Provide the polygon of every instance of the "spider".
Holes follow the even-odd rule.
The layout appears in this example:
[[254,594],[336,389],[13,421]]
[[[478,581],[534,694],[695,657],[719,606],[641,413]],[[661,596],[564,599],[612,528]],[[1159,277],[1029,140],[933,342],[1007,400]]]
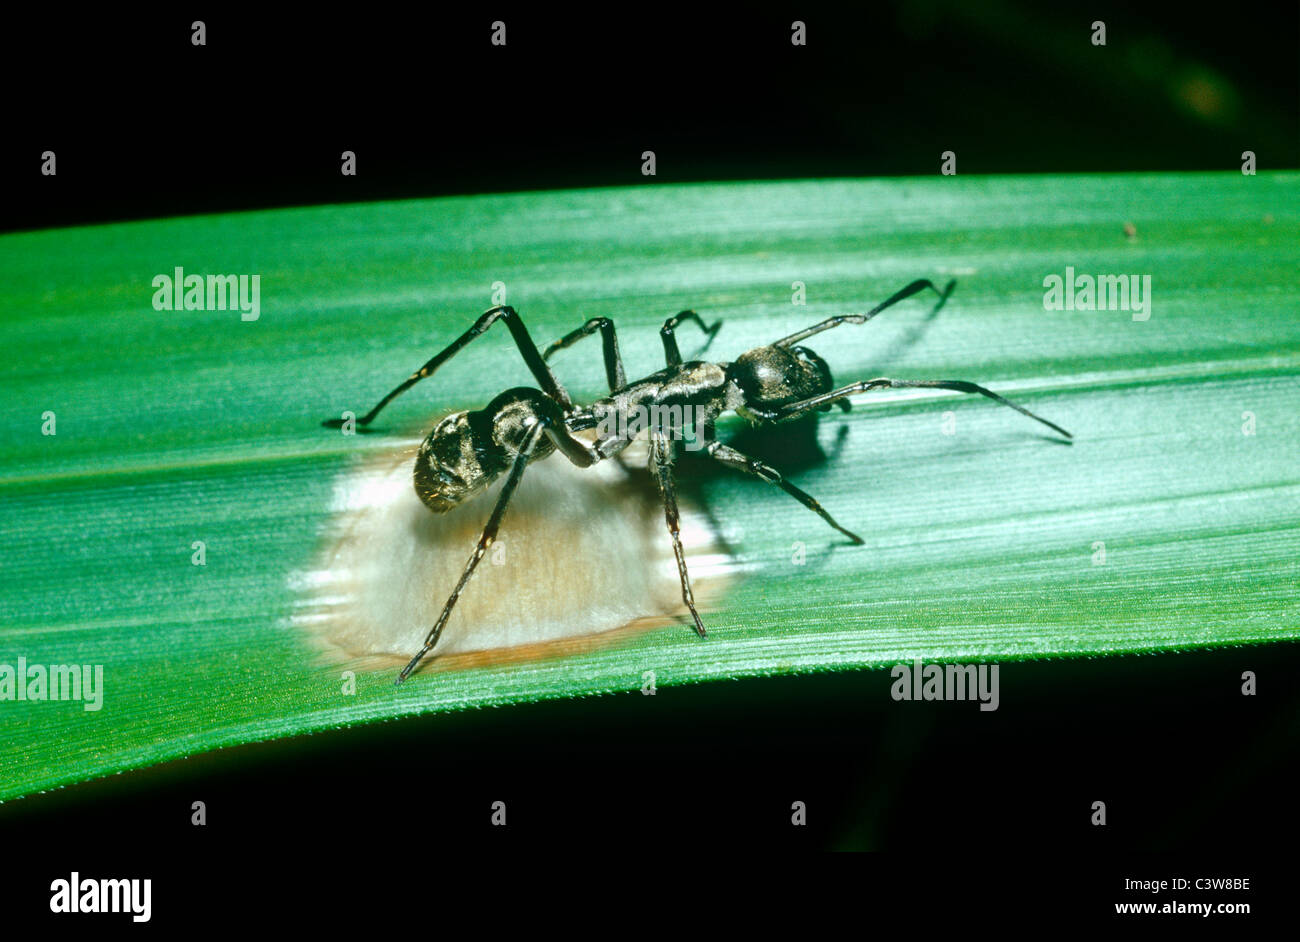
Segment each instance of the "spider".
[[[649,433],[649,468],[660,490],[680,578],[682,596],[699,637],[707,634],[694,602],[683,550],[673,472],[676,440],[691,426],[702,449],[714,460],[777,486],[859,546],[864,540],[838,523],[813,497],[783,478],[778,470],[715,439],[717,417],[731,410],[756,423],[784,423],[836,405],[849,412],[849,396],[877,389],[932,388],[979,394],[1014,409],[1070,439],[1068,431],[985,388],[967,381],[870,379],[835,388],[827,362],[798,342],[844,324],[863,324],[886,309],[924,290],[937,294],[936,312],[956,287],[952,280],[940,291],[931,281],[919,278],[864,314],[837,315],[769,344],[749,350],[730,363],[682,361],[675,330],[687,322],[698,326],[710,342],[722,323],[707,325],[695,311],[686,310],[666,320],[660,332],[667,366],[639,380],[627,382],[612,320],[595,317],[539,352],[518,313],[508,305],[490,308],[462,335],[386,395],[357,423],[366,427],[390,401],[439,368],[498,321],[505,323],[539,388],[515,387],[498,394],[484,409],[451,413],[439,421],[421,444],[414,468],[414,487],[423,503],[436,514],[451,510],[505,474],[506,480],[466,567],[422,646],[394,681],[400,685],[436,645],[458,599],[498,533],[507,507],[528,464],[558,451],[580,468],[619,455],[642,429]],[[577,405],[546,363],[556,352],[599,332],[610,394],[587,405]],[[344,420],[329,419],[322,424],[339,429]],[[578,435],[595,429],[594,438]]]

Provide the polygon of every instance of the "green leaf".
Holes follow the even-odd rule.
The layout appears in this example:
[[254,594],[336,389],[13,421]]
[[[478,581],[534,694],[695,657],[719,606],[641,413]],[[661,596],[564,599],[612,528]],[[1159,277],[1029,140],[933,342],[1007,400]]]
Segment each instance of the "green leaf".
[[[224,215],[8,235],[0,239],[0,303],[4,332],[0,664],[103,664],[104,708],[92,712],[73,702],[0,701],[0,797],[11,797],[224,746],[420,712],[638,689],[648,669],[662,686],[757,674],[872,667],[916,658],[974,660],[1172,650],[1300,637],[1296,587],[1300,554],[1300,290],[1300,176],[1192,175],[938,179],[681,186],[491,196]],[[939,315],[917,300],[809,341],[842,381],[883,375],[982,382],[1073,431],[1073,445],[982,397],[915,391],[859,395],[851,415],[828,414],[816,432],[828,457],[790,474],[867,543],[853,548],[775,488],[736,476],[710,476],[701,487],[711,514],[744,532],[735,548],[751,568],[709,612],[707,641],[681,623],[640,634],[622,646],[525,663],[419,674],[397,689],[390,669],[360,673],[355,696],[341,695],[338,667],[319,665],[309,639],[285,626],[296,601],[290,578],[313,559],[335,481],[355,458],[392,446],[390,435],[343,437],[320,428],[321,418],[366,406],[489,307],[492,282],[502,281],[539,342],[601,314],[616,320],[630,376],[660,367],[659,323],[687,306],[725,322],[708,355],[724,360],[834,313],[862,311],[918,276],[959,281]],[[484,338],[436,378],[391,406],[392,427],[414,427],[530,380],[506,336]],[[261,319],[244,323],[236,311],[154,311],[152,278],[180,266],[190,273],[259,273]],[[1077,273],[1150,275],[1152,308],[1145,322],[1124,311],[1045,310],[1044,277]],[[598,396],[603,374],[594,347],[557,363],[576,394]],[[193,540],[207,542],[207,566],[190,565]],[[806,284],[807,305],[791,304],[794,281]],[[56,413],[57,435],[41,434],[44,412]]]

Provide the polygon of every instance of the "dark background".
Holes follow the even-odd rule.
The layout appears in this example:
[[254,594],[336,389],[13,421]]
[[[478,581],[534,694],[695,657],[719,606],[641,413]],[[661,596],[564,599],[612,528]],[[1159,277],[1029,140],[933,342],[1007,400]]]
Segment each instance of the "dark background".
[[[24,861],[0,891],[39,916],[51,879],[83,874],[151,877],[157,925],[195,918],[240,921],[262,906],[283,913],[383,921],[410,899],[415,917],[486,894],[513,910],[520,895],[558,884],[568,907],[601,906],[611,884],[659,912],[673,904],[801,911],[828,889],[872,924],[900,917],[918,929],[951,920],[998,927],[1034,919],[1044,925],[1166,924],[1182,932],[1195,917],[1118,917],[1116,902],[1249,902],[1252,915],[1209,917],[1221,933],[1290,920],[1294,895],[1296,744],[1300,728],[1300,649],[1291,644],[1169,654],[1003,664],[1000,709],[984,714],[971,702],[893,702],[888,671],[747,679],[608,696],[426,716],[229,749],[0,806],[0,832]],[[769,861],[769,856],[818,849],[887,849],[901,854],[835,875]],[[1250,878],[1250,892],[1125,892],[1124,880],[1176,877]],[[1259,695],[1241,696],[1241,672],[1258,674]],[[492,802],[507,802],[507,827],[490,825]],[[805,801],[808,825],[791,827],[790,805]],[[1107,826],[1091,826],[1091,804],[1106,801]],[[195,800],[206,803],[207,826],[190,824]],[[624,915],[632,925],[652,912],[634,907]]]
[[[629,4],[581,14],[415,10],[403,14],[180,11],[164,15],[48,9],[6,20],[0,44],[6,88],[2,226],[5,230],[285,205],[571,186],[640,185],[709,179],[937,174],[942,151],[956,151],[959,173],[1234,170],[1252,149],[1262,170],[1300,166],[1296,7],[1243,3],[1209,12],[1174,4],[928,2],[845,11],[748,7],[728,15]],[[139,866],[155,878],[159,909],[203,902],[202,876],[236,856],[253,881],[308,879],[336,863],[386,878],[412,849],[425,861],[404,871],[417,880],[443,847],[582,849],[588,861],[661,859],[666,885],[708,885],[695,849],[884,848],[915,852],[940,872],[1000,885],[1017,907],[1063,897],[1095,916],[1120,894],[1123,876],[1160,876],[1160,867],[1097,854],[1154,850],[1208,853],[1212,875],[1253,875],[1267,887],[1273,849],[1288,853],[1297,835],[1295,747],[1300,726],[1296,645],[1003,666],[1001,710],[984,715],[972,704],[893,704],[884,671],[754,679],[603,698],[426,717],[234,749],[0,806],[0,826],[39,863],[24,874],[42,901],[51,875]],[[509,827],[488,826],[490,802],[508,801]],[[789,826],[790,801],[808,801],[808,827]],[[189,22],[207,21],[208,47],[190,47]],[[1240,696],[1240,673],[1258,671],[1260,696]],[[58,152],[58,177],[39,176],[40,152]],[[359,176],[339,176],[340,151],[357,152]],[[1107,801],[1108,827],[1089,826],[1091,801]],[[489,45],[489,23],[507,21],[508,47]],[[207,802],[207,828],[189,826],[191,801]],[[808,47],[789,45],[790,23],[807,22]],[[640,176],[642,150],[657,152],[658,177]],[[1107,22],[1107,46],[1092,46],[1090,23]]]
[[[935,174],[944,150],[956,152],[958,173],[1216,170],[1240,168],[1242,151],[1255,151],[1261,170],[1300,166],[1297,5],[1250,1],[1203,10],[1183,3],[925,1],[914,3],[779,7],[749,4],[724,16],[694,7],[620,4],[579,15],[500,8],[470,13],[438,5],[392,13],[360,7],[273,15],[264,7],[238,12],[135,14],[117,5],[74,15],[51,3],[34,14],[6,11],[0,53],[6,88],[2,224],[9,229],[271,206],[446,194],[717,179]],[[58,176],[40,176],[40,154],[49,148],[58,154]],[[507,47],[490,46],[490,23],[507,22]],[[358,154],[358,176],[338,173],[343,150]],[[207,23],[207,47],[190,45],[190,22]],[[806,22],[808,46],[790,45],[790,22]],[[658,176],[641,177],[641,153],[656,152]],[[1107,46],[1091,45],[1091,23],[1107,24]]]

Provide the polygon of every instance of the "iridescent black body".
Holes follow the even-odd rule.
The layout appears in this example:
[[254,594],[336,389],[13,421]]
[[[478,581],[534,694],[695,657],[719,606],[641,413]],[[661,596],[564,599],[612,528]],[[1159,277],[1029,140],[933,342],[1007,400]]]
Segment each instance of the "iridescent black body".
[[[383,398],[358,424],[368,425],[387,403],[438,368],[497,321],[505,322],[540,388],[516,387],[499,394],[484,409],[451,414],[439,421],[420,447],[413,478],[419,498],[435,513],[447,512],[507,474],[493,511],[462,576],[421,649],[401,672],[396,682],[404,680],[434,646],[468,580],[497,535],[505,509],[527,465],[557,451],[582,468],[621,453],[636,436],[630,429],[648,432],[651,469],[664,500],[665,517],[679,569],[683,599],[701,636],[707,634],[693,599],[683,551],[673,477],[674,443],[689,425],[710,458],[776,485],[859,545],[862,539],[839,525],[818,502],[767,465],[714,439],[715,421],[725,412],[734,411],[757,423],[786,422],[835,405],[849,411],[848,396],[875,389],[925,387],[977,393],[1015,409],[1069,438],[1069,432],[984,388],[965,381],[871,379],[835,388],[827,363],[797,342],[843,324],[862,324],[889,307],[923,290],[935,291],[942,306],[956,284],[951,281],[941,293],[929,280],[916,280],[867,313],[836,316],[770,344],[750,350],[729,364],[682,360],[674,331],[687,320],[699,326],[710,341],[721,323],[706,326],[698,314],[687,310],[666,321],[661,332],[667,366],[633,383],[626,380],[612,321],[596,317],[539,352],[515,310],[498,306],[484,313],[469,330]],[[575,404],[546,362],[555,352],[597,332],[601,333],[609,394],[585,406]],[[338,428],[338,419],[323,424]]]

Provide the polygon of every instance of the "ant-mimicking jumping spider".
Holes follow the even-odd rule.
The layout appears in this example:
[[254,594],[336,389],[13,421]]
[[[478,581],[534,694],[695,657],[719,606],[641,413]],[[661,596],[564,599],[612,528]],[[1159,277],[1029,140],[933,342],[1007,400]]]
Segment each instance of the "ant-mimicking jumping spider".
[[[483,409],[449,414],[435,426],[421,445],[414,469],[414,486],[423,503],[436,514],[448,511],[508,472],[503,488],[464,571],[422,647],[399,674],[395,683],[404,681],[436,643],[470,577],[497,536],[507,506],[528,463],[558,451],[581,468],[622,453],[634,436],[609,431],[607,419],[617,418],[617,428],[625,430],[629,413],[675,416],[693,415],[693,420],[672,418],[649,423],[649,465],[660,491],[680,577],[683,598],[701,638],[707,633],[695,606],[683,552],[673,474],[674,449],[671,436],[681,436],[683,424],[692,424],[710,458],[776,485],[858,545],[864,540],[838,524],[814,498],[783,478],[777,470],[714,439],[718,416],[731,410],[757,423],[785,422],[838,405],[846,412],[852,407],[846,397],[874,389],[933,388],[980,394],[1006,405],[1072,439],[1068,431],[981,386],[966,381],[870,379],[835,388],[827,363],[798,341],[843,324],[863,324],[887,308],[925,289],[939,294],[936,312],[956,287],[951,280],[941,292],[927,279],[917,279],[865,314],[837,315],[768,345],[749,350],[732,363],[683,362],[674,333],[685,321],[698,325],[710,341],[722,322],[708,326],[695,311],[684,311],[667,320],[660,331],[667,367],[637,381],[627,382],[612,320],[595,317],[539,352],[517,312],[507,305],[490,308],[460,337],[385,396],[358,424],[367,426],[391,400],[434,372],[498,320],[505,322],[525,362],[541,388],[517,387],[501,393]],[[556,352],[598,332],[601,336],[609,395],[585,407],[576,404],[545,362]],[[578,433],[598,429],[593,442]],[[331,419],[322,424],[337,428],[344,422]]]

